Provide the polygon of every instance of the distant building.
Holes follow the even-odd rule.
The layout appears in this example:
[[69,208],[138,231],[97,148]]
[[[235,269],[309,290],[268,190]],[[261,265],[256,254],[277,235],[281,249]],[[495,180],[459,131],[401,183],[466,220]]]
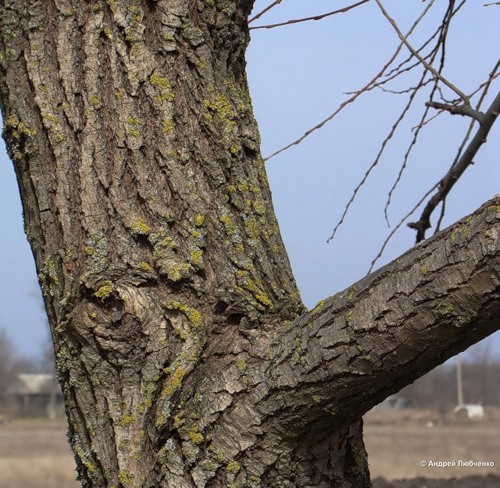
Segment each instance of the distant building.
[[18,374],[15,379],[6,390],[3,396],[1,404],[2,410],[10,416],[34,417],[46,416],[53,418],[64,415],[64,403],[62,393],[54,375],[48,374]]

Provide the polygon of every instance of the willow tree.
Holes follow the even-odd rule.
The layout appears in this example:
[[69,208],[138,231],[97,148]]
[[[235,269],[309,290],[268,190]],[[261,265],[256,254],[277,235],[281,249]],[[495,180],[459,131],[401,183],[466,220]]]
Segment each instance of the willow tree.
[[493,201],[453,228],[420,245],[389,266],[306,312],[301,302],[275,218],[245,76],[245,50],[248,40],[247,20],[252,0],[141,0],[51,1],[1,0],[0,92],[5,136],[22,195],[26,232],[33,250],[52,331],[59,377],[65,396],[70,438],[82,484],[93,487],[353,487],[370,486],[360,416],[377,402],[498,327],[498,219],[500,200]]

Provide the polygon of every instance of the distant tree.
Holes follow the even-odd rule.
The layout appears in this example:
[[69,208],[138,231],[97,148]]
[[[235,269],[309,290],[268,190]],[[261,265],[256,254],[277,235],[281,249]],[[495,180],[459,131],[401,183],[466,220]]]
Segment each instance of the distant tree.
[[52,341],[49,334],[43,342],[40,358],[38,362],[38,368],[41,372],[55,374],[55,365],[54,350]]
[[[379,401],[499,327],[499,199],[492,200],[467,219],[408,252],[398,260],[306,312],[297,290],[275,218],[245,75],[245,53],[252,0],[97,0],[92,2],[0,0],[0,95],[5,137],[21,190],[27,235],[33,249],[55,345],[57,367],[66,401],[70,438],[83,485],[90,487],[368,487],[370,483],[360,417]],[[495,119],[490,110],[480,125],[484,135]],[[421,238],[427,224],[425,216],[416,224]],[[441,83],[443,76],[431,69],[432,77]]]
[[494,356],[492,349],[492,343],[484,340],[481,344],[477,344],[465,357],[463,368],[464,395],[466,403],[478,403],[484,405],[498,406],[500,399],[500,360]]
[[0,396],[5,393],[8,388],[13,382],[19,373],[30,372],[35,368],[33,361],[23,357],[17,353],[12,341],[4,329],[0,328]]

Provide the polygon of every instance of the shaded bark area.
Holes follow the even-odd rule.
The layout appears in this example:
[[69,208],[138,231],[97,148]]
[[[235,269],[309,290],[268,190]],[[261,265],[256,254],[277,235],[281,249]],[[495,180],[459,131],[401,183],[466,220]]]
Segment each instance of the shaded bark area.
[[259,405],[259,412],[273,411],[273,419],[284,436],[304,438],[312,432],[324,435],[328,425],[333,430],[358,418],[382,400],[454,355],[500,328],[500,198],[496,197],[475,212],[429,240],[418,245],[391,263],[340,293],[319,303],[314,309],[290,324],[288,331],[282,330],[270,343],[269,363],[270,393]]
[[55,345],[57,366],[66,401],[71,441],[83,485],[95,487],[348,487],[370,486],[359,416],[382,398],[497,327],[491,317],[498,316],[498,200],[453,229],[411,251],[398,262],[304,314],[274,214],[245,76],[244,50],[248,41],[247,18],[252,1],[98,0],[94,2],[9,0],[0,3],[0,95],[6,143],[16,170],[24,206],[26,229],[35,257]]

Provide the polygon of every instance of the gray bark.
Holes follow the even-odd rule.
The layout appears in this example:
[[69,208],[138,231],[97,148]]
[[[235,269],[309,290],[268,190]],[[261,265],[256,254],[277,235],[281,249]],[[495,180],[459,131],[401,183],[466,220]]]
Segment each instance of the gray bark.
[[83,485],[93,487],[357,487],[370,485],[359,417],[379,400],[498,327],[498,198],[452,229],[419,246],[388,267],[305,313],[295,284],[273,210],[245,76],[244,50],[248,41],[247,18],[252,1],[111,0],[90,2],[9,0],[0,2],[0,95],[6,143],[16,171],[24,207],[26,231],[34,253],[54,341],[58,374],[65,395],[70,439]]

